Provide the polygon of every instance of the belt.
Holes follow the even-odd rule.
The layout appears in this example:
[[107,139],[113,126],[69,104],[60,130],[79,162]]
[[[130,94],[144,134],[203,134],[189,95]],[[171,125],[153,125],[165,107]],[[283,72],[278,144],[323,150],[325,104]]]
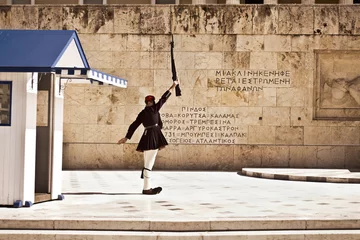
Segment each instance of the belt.
[[149,129],[155,127],[159,126],[157,125],[159,124],[155,124],[153,125],[144,127],[146,128],[144,129]]

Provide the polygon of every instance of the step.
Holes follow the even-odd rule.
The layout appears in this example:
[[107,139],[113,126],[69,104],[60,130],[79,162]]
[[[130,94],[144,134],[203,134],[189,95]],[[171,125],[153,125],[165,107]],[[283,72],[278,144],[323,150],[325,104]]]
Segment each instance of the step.
[[34,239],[39,240],[98,240],[178,240],[326,240],[337,240],[341,239],[352,240],[360,240],[360,230],[319,230],[283,231],[237,231],[215,232],[155,232],[123,231],[71,231],[49,230],[0,230],[0,240],[30,240]]
[[294,220],[284,219],[254,219],[246,218],[231,220],[227,219],[223,220],[219,219],[197,221],[187,220],[179,221],[156,220],[158,221],[144,219],[140,220],[132,219],[93,219],[95,220],[84,219],[50,220],[51,219],[41,220],[23,219],[19,220],[13,219],[0,219],[0,229],[17,230],[33,229],[44,230],[89,230],[112,231],[177,231],[181,232],[192,231],[247,231],[270,230],[326,230],[330,229],[339,230],[343,229],[352,230],[360,230],[360,219],[298,219]]

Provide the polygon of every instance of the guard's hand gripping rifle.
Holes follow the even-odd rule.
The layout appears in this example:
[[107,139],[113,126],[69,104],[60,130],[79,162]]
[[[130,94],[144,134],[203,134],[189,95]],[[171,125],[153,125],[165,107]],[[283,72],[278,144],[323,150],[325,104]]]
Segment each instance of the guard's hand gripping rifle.
[[[175,64],[173,49],[174,49],[174,41],[173,34],[171,34],[172,40],[170,43],[171,47],[171,61],[172,75],[172,79],[173,81],[177,81],[177,76]],[[179,85],[180,84],[176,85],[175,90],[176,96],[181,96],[181,90]]]

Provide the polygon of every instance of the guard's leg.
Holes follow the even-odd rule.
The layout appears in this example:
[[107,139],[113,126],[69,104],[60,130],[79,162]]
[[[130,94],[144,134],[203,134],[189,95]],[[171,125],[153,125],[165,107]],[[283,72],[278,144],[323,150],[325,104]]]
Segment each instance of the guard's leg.
[[158,149],[154,150],[150,150],[144,151],[144,166],[142,174],[142,176],[144,179],[144,183],[143,190],[147,190],[151,189],[151,171],[155,162],[156,157],[158,150]]

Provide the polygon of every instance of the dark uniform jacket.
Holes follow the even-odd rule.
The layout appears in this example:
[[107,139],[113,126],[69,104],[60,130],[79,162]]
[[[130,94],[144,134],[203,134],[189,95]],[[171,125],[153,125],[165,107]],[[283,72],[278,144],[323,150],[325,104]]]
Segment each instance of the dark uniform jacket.
[[162,123],[159,111],[163,105],[167,100],[171,94],[171,91],[166,91],[161,98],[157,103],[150,107],[145,107],[138,115],[136,119],[129,127],[126,137],[127,139],[131,139],[132,136],[141,123],[145,127],[144,132],[139,142],[138,146],[136,150],[142,152],[147,150],[160,149],[164,147],[168,144],[162,132],[161,133]]

